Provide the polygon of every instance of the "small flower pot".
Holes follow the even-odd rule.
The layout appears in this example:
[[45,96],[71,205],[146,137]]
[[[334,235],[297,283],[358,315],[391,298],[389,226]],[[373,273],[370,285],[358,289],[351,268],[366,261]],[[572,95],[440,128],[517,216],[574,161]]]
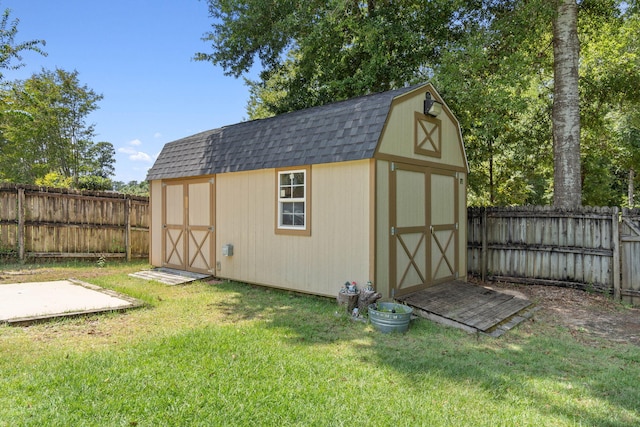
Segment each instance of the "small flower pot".
[[395,332],[404,332],[408,329],[413,309],[408,306],[391,302],[381,302],[370,305],[368,309],[369,321],[375,328],[384,333]]

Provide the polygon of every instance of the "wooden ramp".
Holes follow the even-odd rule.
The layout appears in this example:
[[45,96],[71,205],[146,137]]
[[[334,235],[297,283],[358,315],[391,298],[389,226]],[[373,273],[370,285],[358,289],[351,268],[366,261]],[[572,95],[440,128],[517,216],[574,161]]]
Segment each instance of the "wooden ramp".
[[150,270],[147,270],[129,274],[128,276],[140,278],[147,280],[153,280],[170,285],[176,285],[188,283],[197,280],[199,280],[211,277],[211,275],[185,271],[163,267]]
[[414,308],[416,314],[434,321],[463,329],[469,332],[485,333],[494,336],[499,336],[524,320],[530,318],[535,310],[531,301],[506,293],[460,281],[453,281],[437,285],[397,298],[397,300]]

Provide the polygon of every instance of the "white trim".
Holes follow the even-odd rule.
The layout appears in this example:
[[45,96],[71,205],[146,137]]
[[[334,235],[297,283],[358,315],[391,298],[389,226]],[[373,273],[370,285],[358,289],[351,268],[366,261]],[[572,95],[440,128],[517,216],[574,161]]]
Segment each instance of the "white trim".
[[[285,230],[306,230],[308,225],[308,205],[307,201],[308,193],[308,178],[306,169],[292,169],[290,170],[282,170],[278,171],[277,203],[278,209],[278,219],[277,217],[278,224],[277,228]],[[281,182],[281,175],[290,175],[302,172],[304,181],[302,185],[304,196],[296,198],[293,197],[283,198],[283,190]],[[303,225],[285,225],[282,223],[283,215],[283,211],[282,207],[284,203],[302,203],[304,207],[303,218]],[[295,211],[291,214],[295,223]],[[290,188],[294,188],[292,184]]]

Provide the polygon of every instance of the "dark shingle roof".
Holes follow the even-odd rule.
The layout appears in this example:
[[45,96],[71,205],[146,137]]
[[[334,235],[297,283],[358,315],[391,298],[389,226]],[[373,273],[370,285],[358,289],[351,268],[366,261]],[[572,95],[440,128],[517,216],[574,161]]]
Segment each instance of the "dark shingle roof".
[[358,160],[373,157],[382,130],[394,98],[418,88],[414,86],[396,90],[363,96],[344,101],[284,114],[266,119],[244,122],[200,133],[168,143],[164,146],[152,168],[148,171],[147,180],[187,177],[221,173]]

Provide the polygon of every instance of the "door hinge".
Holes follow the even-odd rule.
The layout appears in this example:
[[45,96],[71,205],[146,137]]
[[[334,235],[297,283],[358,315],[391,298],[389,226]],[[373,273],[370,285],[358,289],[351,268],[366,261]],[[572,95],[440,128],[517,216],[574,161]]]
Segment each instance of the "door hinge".
[[209,181],[210,184],[214,184],[215,182],[215,178],[211,178]]
[[166,223],[165,225],[164,223],[162,226],[163,229],[166,229],[167,227]]
[[455,224],[455,229],[458,230],[459,228],[459,224],[457,221]]
[[214,226],[210,226],[209,228],[208,226],[208,230],[212,232],[213,232],[215,231],[215,227]]
[[390,169],[392,172],[395,171],[396,167],[395,162],[391,162],[390,165]]
[[391,227],[391,235],[394,236],[395,234],[395,227]]

